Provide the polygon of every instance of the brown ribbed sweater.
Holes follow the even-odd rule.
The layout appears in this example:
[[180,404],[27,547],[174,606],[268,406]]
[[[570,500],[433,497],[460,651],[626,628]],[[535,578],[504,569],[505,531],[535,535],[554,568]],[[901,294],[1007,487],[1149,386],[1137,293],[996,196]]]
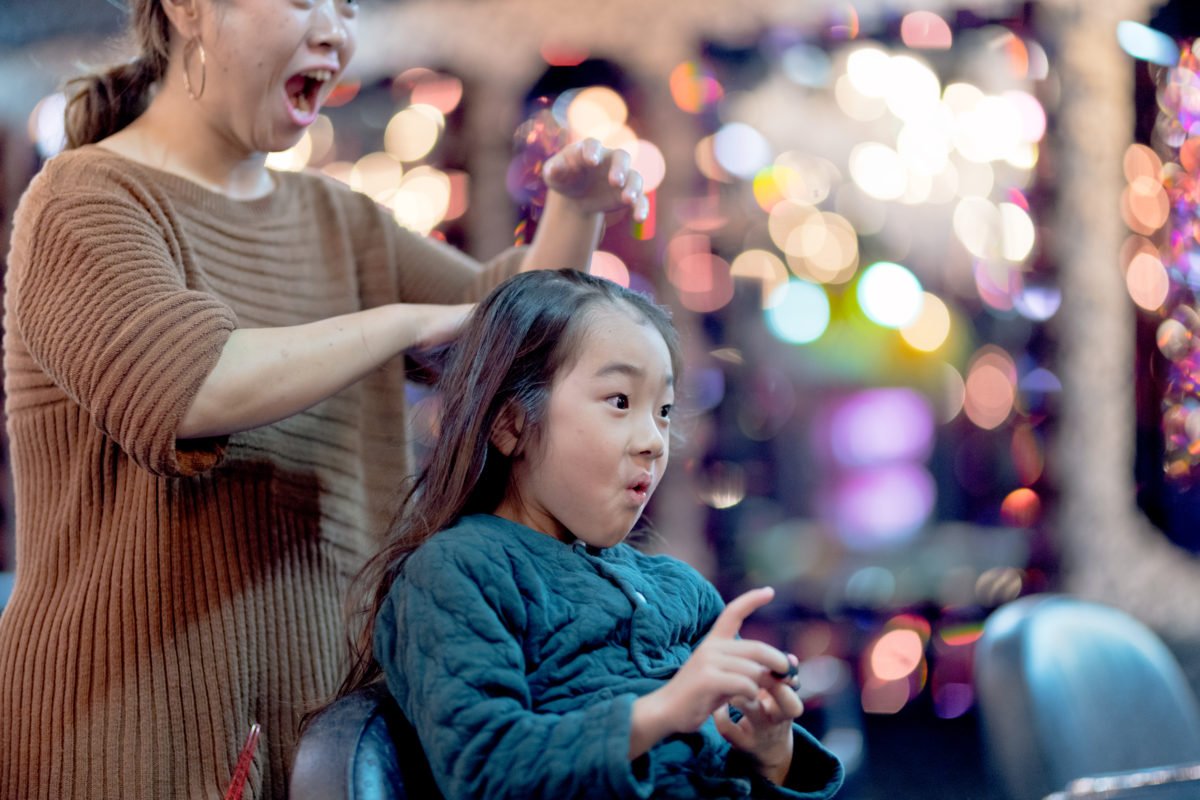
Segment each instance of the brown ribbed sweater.
[[244,798],[283,798],[300,715],[329,693],[340,678],[346,646],[341,614],[343,590],[386,523],[406,467],[403,369],[398,360],[328,400],[281,423],[220,439],[175,441],[174,431],[232,329],[297,324],[394,301],[453,302],[474,299],[516,268],[517,251],[509,251],[486,269],[454,250],[402,230],[369,199],[314,175],[278,174],[278,188],[265,198],[238,202],[91,146],[54,157],[31,183],[16,212],[6,285],[4,336],[6,411],[16,498],[16,583],[0,622],[0,799],[220,799],[253,721],[263,730]]

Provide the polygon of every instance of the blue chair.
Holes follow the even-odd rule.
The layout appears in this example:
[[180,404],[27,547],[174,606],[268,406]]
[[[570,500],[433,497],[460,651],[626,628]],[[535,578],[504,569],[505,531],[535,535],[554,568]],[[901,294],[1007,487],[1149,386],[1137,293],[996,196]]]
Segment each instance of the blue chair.
[[11,572],[0,572],[0,612],[2,612],[6,605],[11,594],[15,578],[15,574]]
[[293,765],[289,791],[290,800],[439,800],[441,795],[436,786],[415,731],[405,718],[384,684],[380,682],[369,685],[333,702],[312,719],[301,735]]
[[[1055,792],[1061,797],[1103,796],[1115,798],[1184,796],[1200,798],[1200,780],[1182,778],[1197,772],[1190,767],[1200,761],[1200,704],[1174,656],[1150,628],[1119,610],[1058,593],[1027,596],[1000,607],[988,619],[976,645],[974,666],[983,741],[1011,800],[1037,800]],[[1107,786],[1114,792],[1100,795],[1097,786]]]

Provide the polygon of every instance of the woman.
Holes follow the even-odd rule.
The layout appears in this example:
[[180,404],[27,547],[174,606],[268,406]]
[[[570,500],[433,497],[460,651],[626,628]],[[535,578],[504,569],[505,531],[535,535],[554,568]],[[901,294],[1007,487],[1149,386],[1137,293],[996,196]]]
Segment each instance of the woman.
[[452,337],[472,300],[517,269],[587,265],[606,210],[627,206],[644,218],[647,204],[627,157],[590,142],[570,146],[547,164],[547,207],[531,247],[505,253],[485,268],[459,253],[402,230],[371,201],[318,176],[276,173],[265,168],[265,153],[290,148],[311,123],[354,52],[357,5],[346,0],[133,0],[129,20],[142,48],[136,60],[84,81],[68,108],[69,150],[46,164],[27,190],[15,217],[6,289],[5,388],[17,514],[17,579],[0,633],[0,796],[27,798],[209,798],[222,796],[252,723],[262,730],[245,797],[281,797],[300,715],[336,687],[344,645],[339,602],[348,578],[374,548],[371,532],[384,529],[394,488],[405,469],[402,350]]

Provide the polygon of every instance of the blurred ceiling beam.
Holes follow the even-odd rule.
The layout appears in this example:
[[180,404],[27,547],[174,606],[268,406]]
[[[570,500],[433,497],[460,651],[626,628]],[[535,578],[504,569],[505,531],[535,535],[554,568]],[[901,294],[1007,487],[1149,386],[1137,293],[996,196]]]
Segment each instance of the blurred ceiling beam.
[[[857,0],[850,2],[798,0],[613,0],[587,7],[556,0],[372,0],[361,7],[358,51],[352,69],[357,76],[369,81],[415,66],[435,66],[454,71],[464,77],[511,83],[529,82],[546,66],[539,53],[543,42],[585,49],[594,56],[608,57],[644,74],[666,76],[671,67],[696,55],[695,44],[705,38],[729,42],[753,36],[770,26],[783,25],[816,32],[847,18],[847,10],[853,8],[861,31],[871,33],[900,18],[912,4],[893,0]],[[117,39],[125,18],[122,0],[40,0],[36,3],[0,3],[0,77],[6,90],[0,98],[0,124],[20,124],[39,99],[60,89],[67,79],[133,55]],[[1013,0],[925,0],[921,7],[953,18],[960,10],[982,17],[1007,15],[1022,4]]]

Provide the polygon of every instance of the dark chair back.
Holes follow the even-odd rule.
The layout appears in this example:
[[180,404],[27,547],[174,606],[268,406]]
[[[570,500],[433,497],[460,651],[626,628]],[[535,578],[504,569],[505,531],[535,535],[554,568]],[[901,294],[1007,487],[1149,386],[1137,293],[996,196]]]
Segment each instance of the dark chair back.
[[1173,655],[1155,633],[1125,612],[1065,595],[1044,594],[1021,598],[997,609],[987,621],[975,651],[975,673],[981,722],[989,756],[1013,800],[1034,800],[1064,789],[1071,780],[1088,776],[1200,761],[1200,709],[1194,692]]
[[415,731],[405,718],[384,684],[375,683],[336,700],[312,719],[301,735],[293,766],[289,792],[291,800],[439,800],[441,796],[436,787]]

